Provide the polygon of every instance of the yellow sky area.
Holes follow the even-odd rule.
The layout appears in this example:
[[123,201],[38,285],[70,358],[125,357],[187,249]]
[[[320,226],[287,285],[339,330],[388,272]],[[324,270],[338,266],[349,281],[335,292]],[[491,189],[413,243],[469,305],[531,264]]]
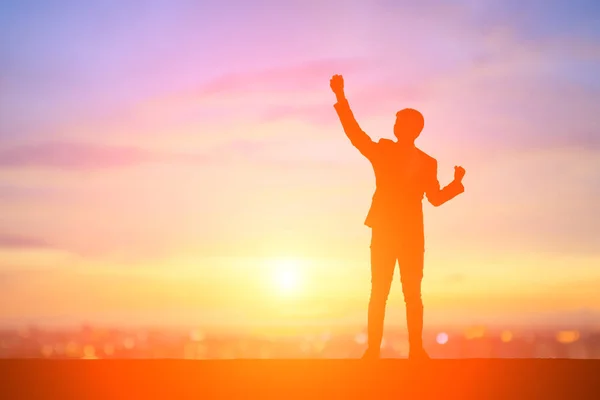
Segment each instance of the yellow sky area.
[[[362,225],[374,186],[372,172],[349,144],[340,142],[340,158],[349,157],[349,169],[281,170],[268,165],[226,164],[217,169],[176,165],[144,165],[121,169],[64,173],[32,170],[0,174],[5,183],[52,191],[50,196],[3,203],[3,223],[11,228],[11,234],[50,242],[49,249],[0,250],[1,267],[9,277],[0,294],[1,317],[121,312],[174,313],[183,308],[226,315],[243,315],[247,318],[288,322],[340,318],[350,315],[364,316],[369,295],[369,230]],[[596,284],[600,279],[597,267],[600,258],[582,250],[589,219],[570,199],[584,200],[593,180],[589,173],[598,160],[585,152],[566,151],[563,155],[539,151],[469,170],[466,194],[438,209],[424,204],[427,241],[424,299],[431,309],[486,313],[586,308],[600,308]],[[540,175],[560,167],[561,174],[544,180],[505,179],[532,170]],[[402,308],[402,295],[397,271],[389,303]],[[448,158],[440,172],[440,181],[449,182],[453,168]],[[11,274],[29,269],[27,278],[10,281]],[[570,197],[557,196],[557,180]],[[558,235],[570,229],[581,236]],[[552,254],[552,242],[564,246]],[[285,272],[285,264],[296,272]]]
[[[367,259],[351,261],[336,258],[308,259],[289,257],[252,258],[220,257],[181,257],[148,264],[110,265],[67,256],[63,253],[46,251],[18,252],[1,253],[6,260],[31,266],[26,280],[10,283],[3,292],[3,318],[45,315],[87,315],[119,313],[170,314],[177,315],[183,310],[193,310],[199,317],[210,312],[214,321],[231,322],[238,319],[293,325],[300,322],[331,321],[353,316],[360,321],[366,311],[369,291],[369,273]],[[590,279],[590,267],[599,260],[566,260],[573,273],[567,281],[558,269],[560,262],[547,259],[547,275],[532,278],[525,264],[509,271],[507,262],[498,262],[495,269],[478,270],[474,265],[463,267],[464,277],[459,279],[445,279],[438,266],[428,266],[423,286],[424,300],[429,310],[460,314],[477,313],[483,314],[551,311],[600,307],[600,299],[595,290],[600,276]],[[397,270],[389,301],[391,313],[402,313],[403,302],[399,277]],[[446,272],[459,269],[451,263],[444,266]]]
[[58,267],[64,267],[82,263],[82,261],[69,252],[59,250],[49,249],[0,249],[0,272],[12,271],[37,270],[52,270]]

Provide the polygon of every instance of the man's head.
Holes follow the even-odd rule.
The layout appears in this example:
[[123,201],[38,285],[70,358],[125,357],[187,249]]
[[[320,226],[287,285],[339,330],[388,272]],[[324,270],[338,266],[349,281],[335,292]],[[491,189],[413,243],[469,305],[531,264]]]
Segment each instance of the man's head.
[[424,119],[422,114],[418,111],[410,108],[406,108],[396,113],[396,121],[394,127],[394,134],[398,140],[399,143],[404,144],[413,144],[415,140],[420,134],[424,126]]

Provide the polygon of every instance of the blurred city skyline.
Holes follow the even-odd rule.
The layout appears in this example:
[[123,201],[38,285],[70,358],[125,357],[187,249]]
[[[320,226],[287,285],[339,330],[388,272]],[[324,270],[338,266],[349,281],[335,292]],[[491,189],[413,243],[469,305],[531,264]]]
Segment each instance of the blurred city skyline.
[[[20,328],[16,330],[0,329],[0,358],[93,359],[146,359],[150,358],[171,359],[312,358],[357,358],[364,350],[367,340],[366,332],[361,330],[341,332],[327,330],[311,332],[290,332],[286,335],[275,335],[267,332],[219,333],[195,327],[187,329],[106,327],[90,325],[83,326],[67,329]],[[565,329],[561,330],[541,329],[512,330],[508,329],[489,329],[483,326],[472,326],[463,330],[449,329],[435,330],[429,329],[424,332],[425,345],[434,358],[552,358],[595,359],[600,358],[600,329],[591,330]],[[407,358],[408,346],[406,332],[395,329],[385,333],[382,343],[382,358]]]

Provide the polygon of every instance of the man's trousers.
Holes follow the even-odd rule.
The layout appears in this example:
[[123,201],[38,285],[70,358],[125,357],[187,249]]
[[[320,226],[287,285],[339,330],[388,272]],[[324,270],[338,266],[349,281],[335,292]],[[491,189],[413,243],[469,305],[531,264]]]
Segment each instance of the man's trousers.
[[406,308],[407,324],[410,348],[416,350],[422,349],[423,311],[423,306],[421,294],[421,284],[423,276],[424,260],[424,243],[422,231],[417,230],[416,234],[404,233],[392,233],[388,231],[373,229],[371,243],[371,290],[368,311],[368,346],[371,351],[379,352],[382,338],[387,300],[393,278],[396,261],[399,265],[402,289]]

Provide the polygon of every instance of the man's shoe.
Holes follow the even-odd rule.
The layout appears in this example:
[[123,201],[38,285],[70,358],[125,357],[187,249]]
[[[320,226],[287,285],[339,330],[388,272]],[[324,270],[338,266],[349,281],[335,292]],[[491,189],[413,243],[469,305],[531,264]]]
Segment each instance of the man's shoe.
[[414,360],[418,361],[429,360],[430,358],[426,351],[422,348],[421,348],[413,350],[409,350],[409,360]]
[[361,359],[366,360],[372,360],[379,359],[380,357],[380,352],[378,351],[374,351],[370,349],[367,349],[361,358]]

